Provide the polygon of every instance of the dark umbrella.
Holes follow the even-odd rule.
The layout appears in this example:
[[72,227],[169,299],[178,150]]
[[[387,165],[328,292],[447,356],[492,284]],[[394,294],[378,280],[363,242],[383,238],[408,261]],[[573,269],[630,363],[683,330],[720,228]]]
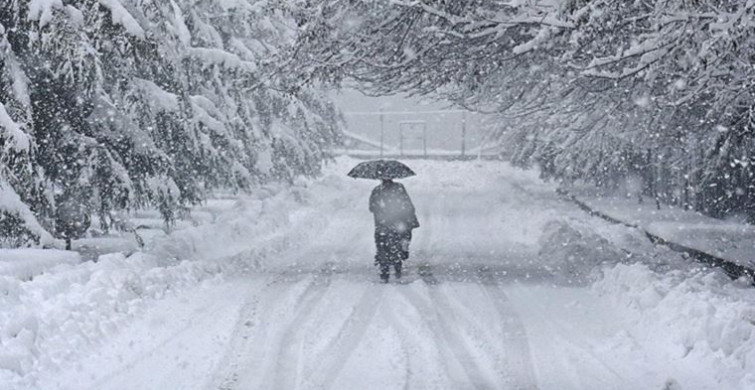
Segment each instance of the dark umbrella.
[[398,161],[392,160],[373,160],[360,163],[351,170],[347,175],[354,178],[377,179],[397,179],[416,175],[409,167]]

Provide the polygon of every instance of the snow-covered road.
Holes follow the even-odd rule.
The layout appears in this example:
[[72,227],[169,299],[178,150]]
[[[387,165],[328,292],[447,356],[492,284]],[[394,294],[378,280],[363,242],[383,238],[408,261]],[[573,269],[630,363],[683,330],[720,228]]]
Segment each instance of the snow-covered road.
[[[706,355],[689,360],[674,348],[674,329],[655,337],[672,340],[668,345],[656,342],[637,327],[638,317],[603,290],[596,288],[588,275],[601,259],[601,253],[622,254],[615,242],[652,252],[634,232],[593,219],[557,197],[552,187],[539,181],[534,172],[521,172],[502,165],[459,163],[417,163],[418,177],[403,181],[417,206],[421,226],[416,232],[405,277],[382,285],[373,266],[372,220],[366,205],[372,182],[354,181],[327,193],[331,198],[309,203],[329,211],[321,215],[291,210],[291,229],[272,236],[290,234],[301,239],[278,247],[251,271],[209,280],[152,303],[136,319],[74,363],[40,376],[36,386],[41,389],[135,390],[146,389],[245,390],[250,389],[544,389],[721,389],[720,377],[710,374],[724,366]],[[581,232],[579,243],[564,240],[565,232]],[[554,240],[566,248],[566,254],[551,250]],[[586,236],[585,231],[601,233],[608,241]]]

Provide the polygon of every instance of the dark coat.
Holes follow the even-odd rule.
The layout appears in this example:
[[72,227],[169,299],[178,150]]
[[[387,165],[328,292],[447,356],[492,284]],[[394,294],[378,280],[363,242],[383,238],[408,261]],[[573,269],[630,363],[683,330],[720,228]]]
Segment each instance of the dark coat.
[[403,185],[399,183],[391,181],[385,181],[373,189],[370,198],[369,209],[374,215],[375,224],[376,230],[386,229],[398,232],[410,232],[411,230],[420,226],[416,216],[415,209],[411,200]]

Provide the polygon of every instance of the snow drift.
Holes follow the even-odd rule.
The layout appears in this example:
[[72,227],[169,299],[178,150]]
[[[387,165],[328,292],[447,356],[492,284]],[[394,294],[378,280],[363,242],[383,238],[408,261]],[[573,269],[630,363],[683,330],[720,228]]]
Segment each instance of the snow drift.
[[232,209],[218,216],[214,222],[184,228],[158,240],[147,250],[127,257],[119,253],[100,256],[97,262],[79,263],[79,257],[69,252],[21,250],[24,269],[13,268],[17,262],[0,262],[0,366],[0,382],[23,388],[34,388],[34,380],[40,373],[55,370],[98,344],[100,340],[112,335],[141,312],[150,302],[199,283],[214,283],[265,266],[282,265],[274,256],[277,252],[306,240],[307,235],[317,231],[327,215],[343,203],[332,201],[343,189],[346,178],[330,176],[315,181],[299,180],[293,185],[275,185],[261,188],[252,195],[239,198]]

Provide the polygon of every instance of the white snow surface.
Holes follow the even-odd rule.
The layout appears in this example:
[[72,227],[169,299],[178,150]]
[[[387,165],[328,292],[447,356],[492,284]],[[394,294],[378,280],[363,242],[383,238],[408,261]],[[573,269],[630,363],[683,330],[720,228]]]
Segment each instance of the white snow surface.
[[187,47],[191,45],[191,33],[186,25],[184,16],[181,9],[175,1],[176,0],[171,0],[171,5],[174,13],[173,24],[174,31],[178,37],[180,42]]
[[52,249],[6,249],[0,248],[0,277],[8,277],[22,280],[26,279],[30,279],[49,270],[54,267],[63,264],[78,264],[81,260],[81,256],[76,252]]
[[29,137],[21,128],[17,123],[13,121],[6,110],[4,105],[0,101],[0,129],[2,132],[0,135],[4,139],[9,140],[6,143],[4,153],[8,153],[11,149],[18,152],[29,152],[31,142]]
[[600,197],[582,190],[576,197],[593,209],[613,218],[638,227],[665,240],[693,249],[751,268],[755,268],[755,226],[735,221],[727,221],[709,217],[697,212],[667,205],[661,205],[661,209],[657,209],[654,201],[647,199],[641,205],[635,197]]
[[179,99],[177,95],[166,91],[151,81],[139,78],[134,78],[133,81],[137,88],[139,88],[145,95],[149,102],[160,109],[170,112],[176,112],[180,110]]
[[236,54],[220,49],[196,47],[193,47],[187,50],[187,57],[197,58],[203,62],[206,66],[213,65],[221,65],[229,68],[253,72],[257,70],[257,65],[253,62],[243,60]]
[[63,5],[61,0],[30,0],[28,7],[29,12],[28,15],[28,19],[32,21],[39,21],[40,27],[44,26],[52,20],[53,16],[53,8],[57,7],[62,9]]
[[122,25],[127,33],[136,37],[141,38],[145,38],[145,33],[143,29],[139,24],[137,20],[133,17],[119,0],[99,0],[99,3],[110,11],[113,23]]
[[359,161],[343,158],[328,166],[322,178],[299,181],[291,186],[267,186],[237,200],[232,207],[196,226],[184,225],[171,234],[156,238],[142,253],[102,255],[98,261],[59,265],[27,280],[4,278],[0,284],[0,389],[42,389],[450,389],[751,389],[755,388],[755,291],[714,271],[699,269],[668,250],[650,245],[640,231],[593,218],[555,194],[553,186],[540,182],[536,171],[520,171],[500,162],[450,162],[408,161],[418,176],[402,180],[414,201],[422,227],[415,231],[405,276],[382,285],[373,266],[372,219],[366,201],[375,182],[349,179],[344,174]]
[[19,218],[23,223],[25,228],[39,237],[39,243],[42,245],[49,245],[54,244],[55,240],[50,233],[45,230],[39,223],[33,213],[25,203],[23,203],[20,197],[6,181],[0,175],[0,210],[15,216]]

